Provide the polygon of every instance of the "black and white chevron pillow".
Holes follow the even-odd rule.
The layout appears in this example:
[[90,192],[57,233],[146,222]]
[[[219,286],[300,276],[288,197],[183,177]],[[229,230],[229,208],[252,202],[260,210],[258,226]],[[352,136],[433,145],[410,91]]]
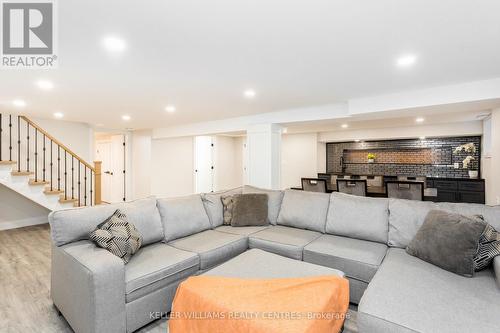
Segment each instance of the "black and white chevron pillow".
[[475,271],[479,271],[484,269],[488,267],[496,256],[500,255],[500,235],[491,225],[487,224],[484,231],[480,238],[478,251],[474,258],[474,263]]
[[115,255],[119,257],[127,264],[133,254],[135,254],[142,244],[142,236],[132,223],[128,222],[124,213],[120,212],[120,210],[116,210],[112,216],[99,225],[97,227],[94,231],[90,233],[90,239],[95,242],[98,246],[106,249]]

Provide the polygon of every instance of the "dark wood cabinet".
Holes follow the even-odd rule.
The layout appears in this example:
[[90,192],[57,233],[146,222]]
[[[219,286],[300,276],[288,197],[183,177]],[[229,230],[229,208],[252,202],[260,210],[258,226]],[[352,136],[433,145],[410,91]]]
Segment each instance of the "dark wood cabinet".
[[476,203],[485,204],[485,187],[484,180],[479,179],[475,180],[470,179],[444,180],[432,179],[433,187],[437,189],[437,196],[436,201],[441,202],[453,202]]

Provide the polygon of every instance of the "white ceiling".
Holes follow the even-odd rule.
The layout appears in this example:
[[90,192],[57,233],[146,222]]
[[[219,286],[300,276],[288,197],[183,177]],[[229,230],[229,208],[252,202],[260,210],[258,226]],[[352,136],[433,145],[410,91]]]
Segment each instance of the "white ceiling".
[[[346,101],[355,98],[441,85],[500,77],[500,2],[496,0],[412,0],[404,1],[388,0],[366,1],[313,0],[309,1],[271,0],[238,1],[234,0],[201,1],[179,0],[155,1],[93,0],[59,0],[59,69],[46,71],[0,70],[0,109],[10,109],[8,102],[15,98],[22,98],[29,104],[22,112],[39,117],[51,117],[54,111],[63,111],[66,120],[82,121],[111,128],[154,128]],[[123,37],[129,45],[121,56],[110,56],[101,46],[101,38],[109,33]],[[394,65],[398,56],[410,53],[418,56],[415,67],[402,69]],[[35,88],[34,81],[44,78],[53,81],[56,87],[48,93]],[[258,97],[250,101],[242,97],[243,89],[254,88]],[[167,104],[175,104],[177,112],[169,114],[163,110]],[[122,114],[129,114],[133,119],[125,124],[121,119]]]

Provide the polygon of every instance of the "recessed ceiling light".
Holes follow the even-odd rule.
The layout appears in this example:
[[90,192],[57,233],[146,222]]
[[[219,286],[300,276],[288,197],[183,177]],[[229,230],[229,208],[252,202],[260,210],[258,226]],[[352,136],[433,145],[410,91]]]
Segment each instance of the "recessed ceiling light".
[[244,97],[248,98],[250,99],[255,97],[256,96],[256,92],[253,90],[248,89],[250,90],[245,90],[244,93]]
[[418,119],[417,117],[415,121],[418,123],[421,123],[425,121],[426,120],[422,117],[418,117]]
[[64,117],[64,114],[60,112],[57,112],[53,113],[53,116],[58,119],[60,119]]
[[47,80],[40,80],[36,82],[37,87],[43,90],[49,90],[53,89],[54,86],[52,82]]
[[357,142],[361,142],[360,141],[359,139],[357,139],[353,141]]
[[417,58],[415,55],[411,55],[405,55],[398,58],[396,63],[398,67],[408,67],[415,64]]
[[20,99],[15,99],[17,100],[13,100],[12,103],[13,106],[21,108],[26,106],[26,102],[25,101]]
[[172,113],[176,111],[176,107],[173,105],[167,105],[165,108],[166,111],[170,113]]
[[420,136],[419,140],[420,138],[420,140],[424,140],[427,138],[424,136]]
[[122,120],[126,121],[130,121],[131,119],[132,118],[128,115],[123,115],[122,118]]
[[102,39],[102,44],[107,51],[115,53],[119,52],[123,52],[127,47],[125,40],[119,37],[115,36],[107,36]]
[[282,133],[285,134],[289,131],[288,130],[286,127],[282,129]]
[[347,124],[342,124],[341,127],[344,128],[344,129],[349,127],[349,125]]

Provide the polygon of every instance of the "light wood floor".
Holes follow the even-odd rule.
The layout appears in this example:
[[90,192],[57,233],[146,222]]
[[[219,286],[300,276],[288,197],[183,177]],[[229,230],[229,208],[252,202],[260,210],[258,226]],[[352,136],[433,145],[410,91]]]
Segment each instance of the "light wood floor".
[[[50,238],[48,225],[34,226],[4,231],[0,231],[0,333],[44,333],[73,332],[63,317],[59,316],[52,304],[50,297]],[[142,333],[167,333],[167,320],[159,320],[138,331]],[[357,332],[356,323],[356,312],[354,308],[350,310],[351,319],[346,321],[344,333]]]

